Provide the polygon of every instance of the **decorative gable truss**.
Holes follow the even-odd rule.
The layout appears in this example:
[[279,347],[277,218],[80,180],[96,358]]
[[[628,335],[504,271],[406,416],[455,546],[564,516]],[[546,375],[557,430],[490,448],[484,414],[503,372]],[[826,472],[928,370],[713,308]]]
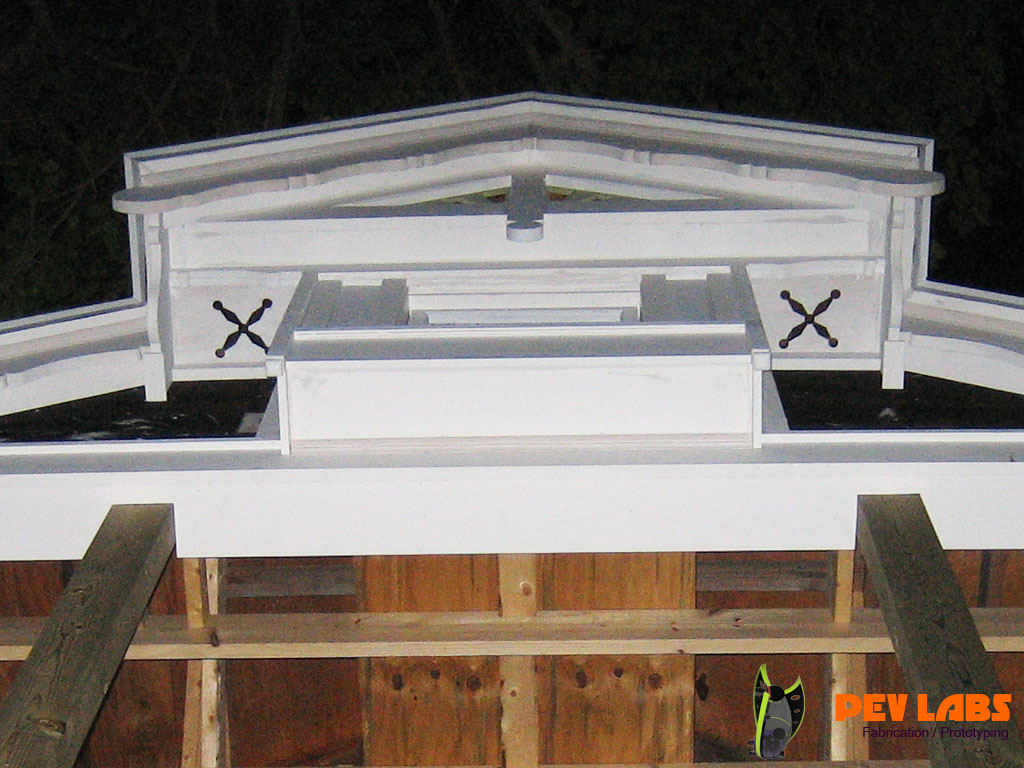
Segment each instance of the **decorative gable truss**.
[[[751,444],[760,426],[761,371],[774,368],[883,370],[885,386],[900,387],[905,369],[1024,392],[1024,303],[988,295],[956,297],[953,312],[939,302],[937,288],[926,281],[929,197],[942,191],[942,176],[930,170],[932,146],[928,140],[528,94],[127,155],[128,186],[113,202],[131,220],[133,257],[145,270],[145,343],[135,346],[137,376],[151,399],[161,399],[171,381],[278,376],[282,430],[309,447],[344,440],[668,434]],[[665,413],[684,413],[680,392],[712,387],[733,403],[715,417],[605,421],[585,415],[559,423],[566,404],[601,389],[592,377],[605,381],[609,399],[665,403]],[[311,398],[343,397],[382,402],[358,422],[303,424],[301,413],[321,410]],[[420,410],[427,393],[448,392],[450,413],[434,398],[435,422],[416,425],[373,370],[410,385],[399,402]],[[522,393],[521,409],[537,415],[535,426],[502,425],[491,417],[509,392]],[[639,388],[640,370],[661,371],[666,392]]]

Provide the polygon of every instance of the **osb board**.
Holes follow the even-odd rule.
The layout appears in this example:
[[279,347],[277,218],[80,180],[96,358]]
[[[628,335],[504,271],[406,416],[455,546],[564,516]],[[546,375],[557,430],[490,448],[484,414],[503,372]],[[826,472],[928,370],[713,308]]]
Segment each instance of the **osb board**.
[[[439,659],[409,658],[375,659],[362,662],[364,763],[368,765],[457,765],[496,764],[501,762],[500,729],[501,717],[499,664],[496,658],[460,657]],[[410,556],[406,557],[364,557],[357,560],[357,592],[361,611],[499,610],[497,556]]]
[[[682,762],[689,749],[683,718],[684,697],[692,683],[693,657],[671,656],[542,657],[537,659],[541,757],[543,763],[625,763]],[[685,607],[690,583],[683,555],[676,553],[645,553],[641,554],[573,554],[543,555],[540,559],[540,605],[546,610],[664,609]]]

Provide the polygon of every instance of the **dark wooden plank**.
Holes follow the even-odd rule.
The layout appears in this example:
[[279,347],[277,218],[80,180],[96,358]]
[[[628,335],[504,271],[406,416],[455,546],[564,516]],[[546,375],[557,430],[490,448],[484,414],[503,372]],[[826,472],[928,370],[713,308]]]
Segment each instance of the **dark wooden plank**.
[[[919,495],[863,496],[859,499],[858,540],[912,698],[926,693],[930,712],[935,713],[946,696],[968,693],[993,695],[1002,693],[992,664],[985,651],[963,595]],[[997,766],[1024,766],[1024,747],[1015,721],[950,722],[949,726],[970,727],[982,731],[1009,731],[1006,741],[998,737],[975,739],[937,736],[928,740],[929,756],[934,766],[961,768]],[[939,734],[944,723],[935,723]]]
[[75,761],[164,568],[174,544],[170,504],[112,507],[16,678],[0,711],[0,767],[70,768]]

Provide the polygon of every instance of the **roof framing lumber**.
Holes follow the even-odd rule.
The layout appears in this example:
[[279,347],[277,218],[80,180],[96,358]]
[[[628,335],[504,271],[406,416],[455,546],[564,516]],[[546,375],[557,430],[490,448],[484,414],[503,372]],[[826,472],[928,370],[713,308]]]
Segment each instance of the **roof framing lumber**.
[[[892,653],[893,645],[879,609],[854,609],[849,624],[835,624],[826,609],[730,609],[726,610],[646,610],[540,611],[535,618],[498,617],[497,612],[464,612],[304,614],[224,614],[211,618],[208,628],[189,629],[183,616],[148,616],[141,624],[126,659],[264,658],[348,658],[406,656],[692,654]],[[1024,652],[1024,608],[982,608],[971,610],[987,650],[994,652]],[[0,618],[0,661],[24,660],[40,630],[40,620],[28,618]],[[211,644],[211,630],[216,631],[218,645]]]
[[112,506],[14,681],[0,711],[0,766],[37,766],[41,768],[70,768],[75,761],[174,546],[171,505]]
[[[501,723],[501,735],[506,768],[534,768],[539,765],[540,746],[537,677],[534,658],[529,656],[502,656],[500,660],[502,718]],[[532,554],[519,555],[499,555],[498,562],[501,616],[507,618],[536,616],[537,608],[537,556]]]
[[[927,694],[930,710],[935,712],[947,697],[966,693],[997,694],[1003,692],[953,572],[919,495],[891,495],[887,496],[860,496],[858,504],[858,540],[911,695]],[[978,730],[1009,730],[1006,741],[996,738],[978,741],[937,735],[926,740],[933,767],[1024,766],[1024,748],[1016,723],[1012,719],[1006,722],[981,721],[970,724]]]

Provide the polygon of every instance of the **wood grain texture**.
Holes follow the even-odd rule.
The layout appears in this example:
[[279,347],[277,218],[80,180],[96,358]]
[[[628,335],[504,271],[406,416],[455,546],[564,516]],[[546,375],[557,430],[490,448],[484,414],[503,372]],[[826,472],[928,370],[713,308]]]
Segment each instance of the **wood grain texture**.
[[171,505],[141,505],[112,507],[16,678],[0,711],[0,765],[70,766],[74,763],[168,559],[174,544]]
[[[862,551],[911,694],[927,694],[932,712],[949,695],[981,692],[990,696],[1002,692],[957,580],[919,496],[861,496],[858,505],[858,543]],[[938,736],[927,740],[930,759],[935,767],[954,766],[961,768],[1024,765],[1024,746],[1015,722],[995,723],[983,721],[970,724],[980,730],[1009,729],[1009,739],[987,738],[980,746],[971,740]]]
[[[796,609],[736,609],[683,611],[541,612],[537,617],[509,622],[492,613],[466,613],[228,614],[217,617],[215,625],[220,645],[211,645],[208,631],[188,630],[183,616],[150,616],[143,622],[125,658],[147,660],[205,658],[232,659],[287,658],[352,658],[400,656],[674,654],[892,653],[893,646],[879,609],[856,609],[849,625],[834,625],[826,608]],[[988,651],[1024,653],[1024,608],[985,608],[971,611]],[[32,618],[0,619],[0,661],[24,661],[41,629],[41,621]]]
[[[231,730],[231,749],[233,764],[243,766],[302,764],[312,766],[362,763],[362,728],[360,680],[360,661],[356,659],[277,659],[253,658],[228,662],[224,686]],[[286,612],[297,622],[303,622],[303,612],[353,612],[356,607],[355,595],[346,596],[239,597],[228,599],[227,609],[270,614]]]
[[[828,741],[827,752],[833,760],[864,759],[868,758],[868,741],[863,735],[862,728],[864,724],[862,716],[850,717],[841,722],[836,719],[835,704],[836,694],[847,693],[862,695],[867,692],[865,658],[863,654],[830,654],[828,674],[830,682],[827,706]],[[863,603],[863,594],[854,590],[854,552],[849,549],[830,553],[830,572],[832,615],[835,622],[840,625],[850,623],[856,602]]]
[[[502,713],[501,734],[505,768],[533,768],[539,764],[539,720],[537,694],[537,676],[534,658],[527,656],[502,656],[499,662]],[[498,555],[500,605],[502,618],[535,617],[537,610],[537,556],[530,554]]]
[[[677,650],[674,656],[556,656],[537,659],[543,762],[680,762],[692,754],[692,716],[686,718],[692,697],[693,659]],[[694,556],[676,553],[635,554],[542,555],[540,603],[547,611],[584,610],[591,613],[596,624],[609,617],[604,610],[675,609],[693,604],[696,577]],[[537,617],[547,619],[551,613]]]
[[[180,661],[126,661],[120,667],[112,683],[76,762],[76,768],[106,768],[113,765],[129,768],[177,768],[180,764],[182,736],[182,706],[187,664]],[[184,610],[180,561],[172,555],[149,602],[146,614],[164,617],[178,615]]]
[[[499,659],[491,657],[414,658],[401,657],[365,660],[362,673],[364,754],[365,765],[424,764],[495,764],[501,761],[500,734],[501,713]],[[357,559],[357,594],[361,610],[380,612],[403,611],[498,611],[499,603],[497,556],[456,556],[434,557],[411,556],[407,557],[366,557]]]

